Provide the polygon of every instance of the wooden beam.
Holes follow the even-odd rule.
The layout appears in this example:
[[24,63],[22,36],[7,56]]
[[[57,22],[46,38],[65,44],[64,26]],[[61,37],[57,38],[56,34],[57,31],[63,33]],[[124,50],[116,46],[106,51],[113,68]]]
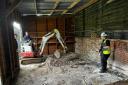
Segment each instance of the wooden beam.
[[37,9],[39,10],[50,11],[56,11],[56,12],[60,11],[64,11],[66,9]]
[[[60,2],[74,2],[74,0],[60,0]],[[51,1],[48,0],[44,2],[48,3],[46,2],[50,3],[48,2],[56,2],[58,0],[51,0],[53,1],[49,0]]]
[[37,3],[37,2],[38,1],[34,0],[34,6],[36,14],[38,14]]
[[23,0],[22,0],[15,2],[12,7],[9,7],[11,8],[7,10],[6,13],[6,17],[8,17],[17,7],[21,4]]
[[80,2],[82,0],[76,0],[73,2],[72,3],[67,9],[62,12],[62,14],[65,14],[66,13],[72,8]]
[[109,4],[113,2],[114,1],[116,0],[109,0],[105,3],[108,4]]
[[97,2],[99,0],[91,0],[84,5],[75,10],[73,13],[74,14],[82,10],[83,9],[84,9],[93,4]]
[[[64,10],[54,9],[38,9],[38,11],[42,11],[51,12],[51,11],[58,12],[63,12],[65,10],[63,9]],[[23,12],[26,11],[31,11],[29,10],[22,10]],[[42,13],[38,13],[38,14],[42,14],[43,15]],[[36,13],[32,13],[35,14],[36,16]],[[34,11],[36,10],[34,9],[33,9]],[[30,14],[29,12],[28,14]],[[50,13],[49,14],[50,16]],[[0,17],[1,17],[1,16],[0,15]]]
[[22,14],[22,16],[28,16],[33,15],[40,16],[47,15],[51,15],[49,14],[36,14],[32,13],[34,14],[30,13],[32,14]]
[[[59,4],[61,0],[55,0],[56,2],[53,8],[54,9],[56,9]],[[50,13],[51,16],[54,12],[54,11],[53,9]]]

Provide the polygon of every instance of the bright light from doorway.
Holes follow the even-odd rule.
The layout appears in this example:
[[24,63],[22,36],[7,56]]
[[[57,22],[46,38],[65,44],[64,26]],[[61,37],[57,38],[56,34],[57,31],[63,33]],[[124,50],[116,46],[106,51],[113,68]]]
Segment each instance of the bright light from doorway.
[[21,25],[17,22],[14,21],[13,23],[13,27],[20,30],[21,29]]

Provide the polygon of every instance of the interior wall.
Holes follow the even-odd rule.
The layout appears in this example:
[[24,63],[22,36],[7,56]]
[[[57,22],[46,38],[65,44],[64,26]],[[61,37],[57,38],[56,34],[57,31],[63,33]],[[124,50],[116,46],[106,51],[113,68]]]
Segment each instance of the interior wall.
[[19,71],[19,66],[18,66],[19,64],[18,59],[16,53],[16,49],[14,41],[14,35],[12,25],[12,21],[10,20],[17,19],[17,14],[15,13],[11,13],[14,11],[12,10],[14,7],[20,0],[0,0],[0,69],[1,75],[2,85],[11,85],[11,84],[17,75],[17,74]]
[[2,76],[3,72],[2,68],[3,70],[3,61],[2,61],[4,56],[3,51],[2,40],[1,33],[1,29],[0,31],[0,85],[2,85],[3,81],[2,83],[3,74]]
[[82,10],[76,14],[75,15],[75,42],[76,40],[75,48],[75,52],[81,53],[85,55],[87,58],[89,55],[90,59],[91,59],[98,62],[97,58],[98,54],[98,52],[97,52],[100,44],[100,40],[99,36],[102,31],[104,31],[108,33],[111,41],[112,54],[110,58],[111,58],[112,61],[115,61],[112,64],[117,67],[122,68],[120,69],[126,70],[128,62],[128,49],[127,51],[128,45],[128,18],[127,20],[128,15],[128,11],[126,10],[128,7],[128,2],[125,0],[99,0],[99,1],[92,5]]
[[[60,17],[56,16],[47,17],[43,16],[45,17],[30,16],[26,16],[24,17],[23,18],[23,29],[24,31],[28,31],[31,36],[36,44],[36,48],[38,49],[39,47],[43,36],[54,29],[55,28],[56,28],[60,31],[61,35],[66,43],[68,47],[69,52],[70,51],[74,51],[74,45],[75,41],[74,43],[75,40],[73,34],[74,30],[74,26],[73,19],[71,16],[58,16]],[[58,48],[62,49],[61,45],[60,45],[55,37],[53,38],[51,38],[48,42],[44,49],[44,53],[42,54],[46,55],[49,54],[53,54],[56,49]]]
[[12,24],[13,20],[16,20],[17,19],[15,15],[17,15],[16,13],[12,13],[10,16],[6,17],[5,17],[1,20],[0,27],[0,61],[1,73],[2,85],[10,85],[17,75],[19,71],[19,64],[18,55],[16,51],[16,43],[14,39],[14,33]]
[[128,18],[127,20],[128,14],[128,10],[127,12],[128,5],[128,1],[124,0],[111,0],[113,2],[109,2],[110,0],[99,0],[94,4],[93,4],[90,6],[82,10],[76,14],[75,15],[75,32],[76,36],[81,36],[83,37],[90,36],[90,34],[88,34],[91,30],[91,32],[95,32],[99,35],[101,31],[106,31],[112,36],[109,36],[113,39],[128,39],[127,35],[128,33]]
[[80,37],[76,37],[75,40],[76,41],[75,46],[75,52],[78,53],[79,53],[85,56],[85,58],[87,58],[93,61],[100,62],[100,57],[98,53],[98,50],[100,49],[98,49],[100,46],[99,42],[100,44],[100,39],[98,38],[88,38]]

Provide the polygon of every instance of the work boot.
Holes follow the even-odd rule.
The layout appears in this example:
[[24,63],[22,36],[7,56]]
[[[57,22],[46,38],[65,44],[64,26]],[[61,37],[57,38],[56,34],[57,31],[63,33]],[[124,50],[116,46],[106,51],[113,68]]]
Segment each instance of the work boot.
[[100,73],[106,73],[108,71],[106,70],[100,70]]

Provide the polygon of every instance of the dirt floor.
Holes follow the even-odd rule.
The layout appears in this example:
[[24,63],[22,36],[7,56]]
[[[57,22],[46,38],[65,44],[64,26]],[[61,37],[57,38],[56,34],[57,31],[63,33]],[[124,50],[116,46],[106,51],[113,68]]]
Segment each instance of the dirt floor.
[[67,53],[69,54],[62,55],[61,58],[55,58],[53,55],[49,56],[48,57],[46,61],[42,63],[38,64],[22,65],[21,66],[21,70],[19,76],[17,80],[16,85],[103,85],[113,83],[122,80],[127,80],[128,78],[127,76],[122,73],[118,72],[119,71],[109,69],[107,73],[99,73],[99,66],[95,63],[97,62],[93,62],[88,59],[82,59],[82,56],[79,55],[74,53]]

